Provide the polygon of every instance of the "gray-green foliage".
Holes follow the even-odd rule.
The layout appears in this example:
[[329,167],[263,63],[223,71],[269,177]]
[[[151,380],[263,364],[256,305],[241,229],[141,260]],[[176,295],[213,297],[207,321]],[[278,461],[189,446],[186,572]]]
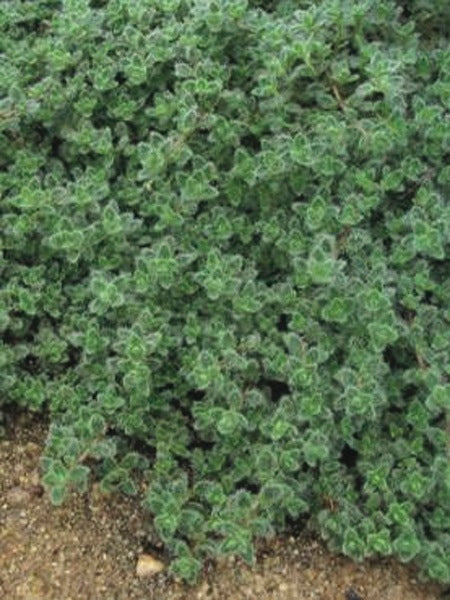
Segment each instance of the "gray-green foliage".
[[447,448],[450,401],[449,303],[450,175],[450,89],[449,12],[446,0],[399,2],[391,0],[272,0],[10,0],[0,2],[0,256],[1,404],[50,413],[52,423],[43,464],[44,481],[55,504],[61,503],[70,489],[86,491],[92,478],[100,479],[104,488],[139,494],[138,480],[148,482],[142,497],[172,558],[172,572],[192,583],[206,558],[232,553],[254,562],[253,539],[284,530],[301,517],[308,520],[334,549],[358,560],[375,555],[418,561],[425,577],[450,582],[450,473]]

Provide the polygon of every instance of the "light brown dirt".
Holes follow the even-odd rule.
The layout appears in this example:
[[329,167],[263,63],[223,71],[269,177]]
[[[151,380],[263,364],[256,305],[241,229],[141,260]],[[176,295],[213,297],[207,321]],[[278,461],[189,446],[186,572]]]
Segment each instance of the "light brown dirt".
[[[137,501],[118,496],[102,497],[95,493],[88,497],[73,496],[62,507],[53,508],[39,485],[38,462],[46,436],[46,424],[23,414],[8,424],[6,437],[0,441],[0,597],[8,600],[295,600],[442,600],[444,591],[440,586],[418,582],[413,567],[407,567],[392,560],[381,560],[355,564],[345,557],[331,555],[320,541],[305,533],[295,537],[280,536],[269,542],[258,544],[258,563],[252,570],[239,560],[220,561],[217,565],[208,565],[199,584],[192,588],[173,581],[164,571],[150,579],[139,579],[136,574],[136,565],[140,553],[149,552],[148,541],[155,543],[148,520]],[[157,554],[155,558],[164,559],[164,553]]]

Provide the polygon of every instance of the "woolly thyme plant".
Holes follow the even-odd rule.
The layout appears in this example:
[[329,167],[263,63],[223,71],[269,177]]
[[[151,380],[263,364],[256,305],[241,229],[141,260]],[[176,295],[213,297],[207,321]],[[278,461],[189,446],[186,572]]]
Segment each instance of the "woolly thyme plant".
[[11,0],[0,2],[0,229],[1,233],[0,350],[0,402],[4,411],[15,407],[49,413],[51,425],[43,461],[43,480],[56,506],[72,490],[87,491],[96,479],[102,488],[140,496],[171,559],[170,572],[193,584],[206,560],[232,553],[254,563],[254,541],[305,521],[327,541],[331,549],[356,559],[389,555],[419,564],[424,578],[450,583],[450,470],[449,466],[450,356],[449,256],[450,226],[450,86],[449,3],[445,0],[396,2],[392,0]]

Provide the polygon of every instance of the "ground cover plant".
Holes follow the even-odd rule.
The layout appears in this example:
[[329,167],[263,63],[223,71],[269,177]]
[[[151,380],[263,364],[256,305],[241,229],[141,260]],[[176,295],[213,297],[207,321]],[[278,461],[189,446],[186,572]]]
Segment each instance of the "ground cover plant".
[[43,480],[55,505],[63,502],[69,490],[87,492],[95,479],[105,489],[140,495],[171,558],[171,573],[194,583],[206,559],[233,553],[254,562],[254,540],[306,521],[337,551],[356,559],[392,555],[405,562],[416,561],[424,578],[450,583],[450,470],[449,466],[450,354],[449,192],[450,174],[450,80],[449,9],[446,0],[397,2],[392,0],[138,0],[11,0],[0,2],[0,274],[0,408],[48,412],[51,423],[43,464]]

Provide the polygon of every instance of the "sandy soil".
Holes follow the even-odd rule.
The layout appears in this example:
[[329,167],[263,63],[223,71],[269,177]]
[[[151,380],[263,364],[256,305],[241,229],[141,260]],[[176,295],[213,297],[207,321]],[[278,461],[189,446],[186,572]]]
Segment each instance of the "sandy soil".
[[258,563],[252,570],[239,560],[226,560],[206,567],[201,581],[193,588],[172,580],[165,571],[148,578],[139,578],[136,573],[137,560],[142,553],[149,553],[162,561],[166,558],[151,529],[151,524],[137,501],[117,496],[102,497],[95,492],[88,497],[73,496],[61,508],[52,507],[39,483],[38,461],[46,437],[46,424],[40,420],[23,415],[8,422],[6,437],[0,440],[0,597],[9,600],[276,600],[442,600],[450,597],[441,586],[421,583],[417,580],[414,569],[389,560],[371,561],[358,565],[344,557],[331,555],[321,541],[303,533],[293,536],[281,536],[269,542],[258,544]]

